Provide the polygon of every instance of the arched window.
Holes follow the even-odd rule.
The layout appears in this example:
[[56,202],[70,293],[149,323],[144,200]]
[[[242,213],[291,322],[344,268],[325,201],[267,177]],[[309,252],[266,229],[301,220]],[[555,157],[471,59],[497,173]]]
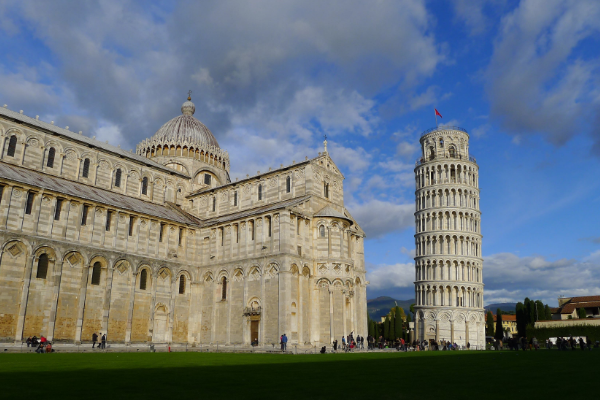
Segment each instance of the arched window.
[[287,176],[286,181],[286,192],[289,193],[291,192],[291,177],[289,176]]
[[329,184],[325,182],[324,185],[324,196],[325,198],[329,198]]
[[258,200],[262,200],[262,184],[259,184],[258,187]]
[[9,140],[9,144],[7,152],[7,156],[15,157],[15,154],[17,142],[17,137],[16,135],[12,135]]
[[179,279],[179,294],[185,294],[185,291],[186,279],[184,275],[181,275]]
[[44,254],[40,255],[39,259],[38,260],[38,267],[36,275],[36,278],[41,279],[46,279],[47,275],[48,266],[49,262],[48,255],[44,253]]
[[55,157],[55,148],[53,147],[51,147],[48,152],[47,165],[47,167],[52,168],[53,168]]
[[145,269],[143,269],[140,274],[140,290],[146,290],[147,284],[147,270]]
[[449,156],[453,158],[457,157],[456,156],[456,151],[454,147],[450,147],[449,150]]
[[435,152],[433,147],[430,147],[429,152],[429,159],[431,160],[435,158]]
[[82,175],[84,178],[88,178],[89,174],[90,162],[89,158],[86,158],[84,161]]
[[227,296],[227,281],[226,277],[223,277],[222,280],[222,300],[226,300]]
[[444,142],[443,138],[440,138],[439,141],[440,147],[444,147]]
[[216,196],[212,198],[212,211],[215,212],[216,210]]
[[238,204],[238,193],[236,190],[234,193],[233,204],[233,206],[237,206]]
[[101,275],[101,266],[100,262],[97,262],[93,264],[91,284],[94,285],[100,285]]
[[115,181],[114,186],[116,187],[120,187],[122,172],[122,171],[120,168],[116,170],[115,175]]
[[147,195],[148,185],[148,178],[146,177],[145,176],[142,180],[142,187],[141,192],[142,190],[142,195]]
[[322,224],[319,228],[319,233],[320,237],[325,237],[325,228]]

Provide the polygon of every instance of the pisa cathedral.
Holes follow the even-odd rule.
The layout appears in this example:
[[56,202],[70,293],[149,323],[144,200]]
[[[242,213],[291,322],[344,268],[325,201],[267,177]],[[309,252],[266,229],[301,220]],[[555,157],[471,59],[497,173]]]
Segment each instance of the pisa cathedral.
[[257,339],[259,346],[272,346],[284,332],[298,346],[324,344],[349,333],[367,334],[366,288],[363,243],[365,235],[343,204],[343,177],[326,150],[317,156],[231,182],[229,175],[230,159],[208,128],[193,116],[196,108],[189,98],[181,108],[182,114],[163,125],[155,135],[138,144],[135,154],[29,116],[0,107],[0,341],[21,343],[26,337],[43,335],[53,342],[78,343],[89,341],[94,332],[106,333],[110,343],[165,343],[195,345],[249,345]]
[[468,344],[477,348],[485,348],[485,332],[481,245],[481,213],[479,207],[479,170],[475,158],[469,155],[469,135],[464,129],[455,127],[441,127],[424,132],[420,139],[422,154],[415,167],[416,188],[415,237],[416,248],[415,265],[415,329],[418,340],[451,341],[463,346]]

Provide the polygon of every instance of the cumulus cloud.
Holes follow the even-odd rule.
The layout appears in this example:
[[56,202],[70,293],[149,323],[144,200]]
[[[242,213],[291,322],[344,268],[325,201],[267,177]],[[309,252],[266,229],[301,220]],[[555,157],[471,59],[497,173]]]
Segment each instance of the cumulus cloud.
[[[503,18],[500,32],[496,40],[491,61],[484,75],[491,106],[491,115],[502,123],[503,127],[514,134],[541,134],[552,144],[561,145],[580,132],[587,131],[584,121],[600,121],[600,98],[597,93],[600,58],[596,56],[584,56],[580,49],[587,39],[597,36],[600,29],[600,3],[594,0],[573,2],[569,1],[559,1],[523,0],[514,11]],[[600,130],[591,131],[600,155]]]
[[[521,257],[511,253],[499,253],[484,257],[483,275],[485,287],[484,295],[486,304],[502,302],[518,302],[527,297],[541,300],[548,304],[555,305],[560,295],[575,296],[595,295],[600,293],[600,249],[581,260],[566,259],[550,260],[546,257],[538,255]],[[377,265],[369,264],[367,278],[372,284],[368,287],[370,298],[382,295],[396,296],[396,298],[406,299],[414,297],[414,263],[399,263],[390,265],[386,264]],[[403,254],[412,254],[404,249]]]
[[377,238],[391,232],[404,230],[410,228],[414,225],[414,204],[397,204],[393,202],[382,201],[377,199],[372,199],[362,204],[351,204],[349,207],[353,215],[369,238]]
[[484,32],[489,22],[484,14],[483,9],[485,2],[483,1],[454,0],[453,3],[456,16],[455,17],[456,22],[465,24],[469,30],[471,35],[475,36]]

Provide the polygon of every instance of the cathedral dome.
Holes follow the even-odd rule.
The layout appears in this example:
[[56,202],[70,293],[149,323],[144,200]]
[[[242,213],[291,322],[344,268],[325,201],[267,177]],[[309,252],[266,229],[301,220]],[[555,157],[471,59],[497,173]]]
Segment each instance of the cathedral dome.
[[174,118],[163,125],[154,135],[151,139],[163,142],[172,141],[179,143],[184,143],[213,146],[217,148],[220,148],[216,139],[209,129],[197,119],[193,117],[195,110],[195,106],[190,97],[181,107],[182,115]]

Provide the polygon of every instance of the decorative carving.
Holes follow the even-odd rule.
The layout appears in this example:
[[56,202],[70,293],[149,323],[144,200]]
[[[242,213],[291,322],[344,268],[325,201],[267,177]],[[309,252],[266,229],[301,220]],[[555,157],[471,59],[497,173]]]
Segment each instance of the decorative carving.
[[248,184],[243,186],[243,192],[247,194],[250,193],[251,188],[251,184]]
[[243,274],[241,270],[237,270],[234,275],[233,278],[233,279],[235,282],[239,282],[243,280]]
[[67,160],[71,161],[75,161],[77,158],[77,154],[76,152],[72,150],[68,150],[65,156]]
[[116,268],[118,272],[122,275],[128,270],[128,267],[126,262],[120,262]]
[[12,255],[10,256],[16,257],[22,253],[22,249],[21,248],[18,244],[14,244],[8,248],[8,252]]
[[277,183],[277,178],[275,177],[273,178],[268,179],[268,186],[273,187],[275,187]]
[[166,269],[162,269],[159,274],[159,277],[163,279],[167,279],[168,278],[170,274],[168,273]]
[[277,223],[279,222],[279,214],[275,214],[273,218],[274,222]]
[[216,238],[216,229],[211,229],[211,238],[214,238],[212,239]]
[[102,170],[108,170],[110,167],[108,162],[104,160],[103,160],[99,162],[99,169]]
[[80,256],[76,253],[71,253],[67,258],[67,260],[72,267],[74,267],[79,264],[80,260],[81,260]]
[[32,140],[31,138],[28,144],[31,146],[37,146],[39,142],[38,141],[37,139],[33,138]]
[[47,204],[50,203],[51,199],[51,197],[46,195],[44,195],[43,198],[43,202]]
[[342,271],[340,264],[335,264],[333,271],[336,275],[341,275]]
[[326,264],[319,264],[318,269],[319,274],[324,275],[328,272],[328,268]]
[[13,194],[15,198],[20,198],[22,194],[22,191],[20,189],[16,188],[13,189]]
[[207,197],[202,197],[199,199],[200,205],[200,206],[204,207],[207,206],[207,201],[208,203]]
[[260,280],[260,273],[258,269],[259,268],[254,267],[249,275],[249,280],[252,281]]
[[147,223],[147,220],[145,219],[141,219],[140,223],[141,227],[145,227]]

